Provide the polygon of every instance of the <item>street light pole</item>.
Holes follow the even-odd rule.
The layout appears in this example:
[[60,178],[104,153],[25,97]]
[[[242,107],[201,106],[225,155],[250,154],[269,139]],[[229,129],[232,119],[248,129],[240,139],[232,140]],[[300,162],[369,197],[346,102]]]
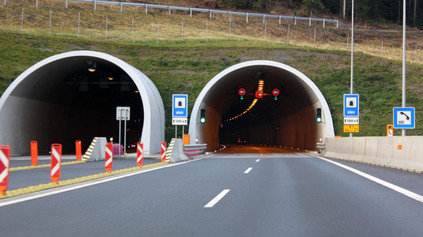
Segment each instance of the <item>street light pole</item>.
[[[353,82],[354,81],[353,78],[354,71],[353,67],[354,63],[354,0],[352,0],[352,6],[351,23],[351,74],[350,79],[350,94],[352,94],[354,93]],[[353,137],[353,133],[350,133],[350,137]]]
[[[406,107],[406,0],[403,0],[403,52],[402,71],[402,107]],[[402,136],[406,136],[406,130],[404,129],[402,129]]]

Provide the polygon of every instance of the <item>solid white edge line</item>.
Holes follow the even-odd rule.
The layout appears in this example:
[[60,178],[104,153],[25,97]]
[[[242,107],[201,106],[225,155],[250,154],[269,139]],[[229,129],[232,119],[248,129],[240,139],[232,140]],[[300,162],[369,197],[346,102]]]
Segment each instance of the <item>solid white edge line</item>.
[[225,189],[222,191],[214,198],[208,203],[203,207],[205,208],[211,208],[219,202],[230,190],[231,189]]
[[423,202],[423,196],[420,195],[408,190],[393,184],[380,179],[368,174],[355,169],[350,167],[331,160],[324,158],[320,157],[316,157],[318,158],[325,161],[333,164],[350,171],[354,173],[370,180],[374,182],[384,186],[413,199],[420,202]]
[[0,200],[0,207],[1,207],[18,203],[36,199],[65,192],[87,187],[116,180],[136,175],[161,169],[168,168],[175,166],[189,163],[195,161],[201,160],[202,158],[197,159],[181,163],[169,164],[165,166],[155,167],[148,169],[129,173],[110,177],[108,178],[104,178],[99,180],[89,181],[85,183],[81,183],[70,186],[63,186],[56,189],[52,189],[39,192],[41,193],[30,194],[30,196],[17,197],[10,200]]
[[254,168],[250,167],[248,169],[244,171],[244,174],[247,174]]

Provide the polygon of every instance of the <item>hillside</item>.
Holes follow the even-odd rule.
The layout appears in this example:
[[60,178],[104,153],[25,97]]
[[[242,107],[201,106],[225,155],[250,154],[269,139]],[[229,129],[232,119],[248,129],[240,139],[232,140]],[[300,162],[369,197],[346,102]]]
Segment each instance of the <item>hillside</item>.
[[[347,135],[342,132],[342,95],[349,92],[350,70],[350,52],[344,50],[346,45],[337,46],[337,39],[346,39],[346,31],[333,28],[320,28],[327,38],[324,43],[314,44],[309,40],[301,45],[301,40],[313,30],[306,25],[298,25],[292,28],[297,30],[297,36],[291,38],[289,44],[277,37],[282,31],[271,31],[265,40],[261,37],[242,36],[243,28],[234,28],[232,39],[228,40],[227,25],[222,18],[217,17],[210,24],[209,38],[205,41],[204,34],[199,37],[194,34],[198,19],[206,19],[199,16],[191,18],[185,15],[177,14],[170,16],[159,12],[146,15],[129,12],[124,15],[114,9],[105,9],[94,11],[75,6],[67,11],[52,9],[56,17],[51,30],[45,28],[45,24],[48,19],[48,10],[41,8],[25,7],[25,14],[35,13],[31,22],[25,23],[23,31],[13,16],[23,8],[14,5],[0,7],[3,17],[0,23],[0,90],[1,94],[12,80],[33,64],[52,55],[73,50],[87,49],[109,53],[133,65],[147,75],[155,83],[161,94],[167,111],[171,109],[171,93],[188,93],[190,97],[190,107],[194,105],[195,99],[203,87],[211,78],[222,70],[239,62],[255,59],[274,60],[291,66],[301,71],[314,81],[326,98],[331,108],[337,135]],[[385,135],[386,125],[392,122],[392,107],[401,105],[401,62],[389,59],[390,48],[386,45],[384,58],[363,53],[355,53],[355,92],[360,94],[361,103],[360,132],[357,136]],[[417,58],[419,63],[408,63],[407,68],[407,105],[416,107],[417,128],[408,132],[408,135],[422,135],[423,94],[422,83],[423,68],[419,54]],[[133,42],[130,34],[118,33],[123,29],[128,29],[128,25],[122,23],[132,17],[140,17],[139,33]],[[70,27],[70,16],[77,16],[79,11],[85,18],[84,27],[78,39],[75,27]],[[104,31],[96,30],[96,19],[103,18],[106,14],[109,20],[108,39],[104,39]],[[261,35],[263,25],[258,22],[247,25],[238,20],[238,24],[258,30],[257,35]],[[157,24],[160,20],[160,29],[170,29],[160,40],[156,42]],[[174,133],[168,112],[166,134],[168,140]],[[183,41],[180,36],[180,19],[184,19],[185,33]],[[392,45],[402,44],[398,38],[391,37]],[[369,35],[369,39],[374,36],[368,31],[361,31]],[[123,25],[112,24],[112,19],[119,22]],[[360,41],[364,41],[358,36],[358,49],[360,49]],[[392,32],[380,32],[388,37]],[[421,44],[417,37],[413,39],[415,43]],[[177,29],[171,32],[177,25]],[[152,32],[148,31],[151,26]]]

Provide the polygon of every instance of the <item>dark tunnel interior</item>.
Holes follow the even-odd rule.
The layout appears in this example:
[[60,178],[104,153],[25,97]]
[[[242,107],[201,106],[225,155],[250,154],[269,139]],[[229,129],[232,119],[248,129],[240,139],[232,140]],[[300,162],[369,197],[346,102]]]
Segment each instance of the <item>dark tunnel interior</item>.
[[[204,100],[206,111],[207,121],[204,125],[203,132],[208,145],[208,150],[216,150],[220,144],[255,145],[280,146],[303,150],[314,149],[316,143],[318,126],[316,120],[315,107],[320,106],[316,98],[297,77],[290,72],[268,66],[252,66],[231,72],[210,89]],[[249,111],[248,109],[256,98],[255,94],[258,89],[259,81],[263,81],[263,95]],[[242,100],[238,92],[240,88],[244,88],[246,93]],[[276,98],[272,93],[273,89],[278,89],[280,93]]]
[[[23,144],[27,143],[29,148],[30,140],[37,140],[40,154],[49,152],[51,143],[61,143],[63,147],[63,153],[73,153],[75,148],[75,140],[81,140],[83,151],[87,149],[94,137],[113,137],[116,144],[118,140],[119,123],[116,119],[116,106],[129,106],[131,110],[130,119],[127,123],[127,144],[133,144],[140,140],[143,123],[143,108],[141,98],[136,86],[132,80],[122,69],[110,62],[97,58],[79,56],[58,60],[42,67],[30,75],[28,79],[21,82],[12,93],[15,103],[25,111],[19,111],[20,125],[19,129],[27,130],[27,132],[22,131]],[[122,120],[122,132],[124,123]]]

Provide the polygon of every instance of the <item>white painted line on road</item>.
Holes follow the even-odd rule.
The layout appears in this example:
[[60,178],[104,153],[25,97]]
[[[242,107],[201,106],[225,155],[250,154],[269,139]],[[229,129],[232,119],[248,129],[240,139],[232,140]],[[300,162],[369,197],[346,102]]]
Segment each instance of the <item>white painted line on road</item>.
[[254,162],[258,163],[260,160],[261,159],[258,159]]
[[0,200],[0,207],[1,207],[18,203],[36,199],[48,196],[66,192],[95,185],[112,181],[132,176],[153,171],[168,168],[175,166],[186,164],[191,162],[201,160],[202,158],[197,159],[185,162],[170,164],[163,166],[153,168],[129,173],[125,173],[120,175],[111,176],[108,178],[104,178],[96,180],[86,182],[73,185],[65,186],[59,187],[61,188],[47,190],[32,194],[21,196],[16,197],[9,199]]
[[408,190],[393,184],[385,181],[373,176],[355,169],[337,162],[325,158],[319,157],[318,158],[333,164],[350,171],[354,173],[370,180],[384,186],[402,194],[422,203],[423,201],[423,196],[420,195]]
[[230,190],[231,189],[225,189],[221,192],[214,198],[208,203],[203,207],[205,208],[211,208],[219,202]]
[[244,174],[247,174],[254,168],[250,167],[248,169],[244,171]]

